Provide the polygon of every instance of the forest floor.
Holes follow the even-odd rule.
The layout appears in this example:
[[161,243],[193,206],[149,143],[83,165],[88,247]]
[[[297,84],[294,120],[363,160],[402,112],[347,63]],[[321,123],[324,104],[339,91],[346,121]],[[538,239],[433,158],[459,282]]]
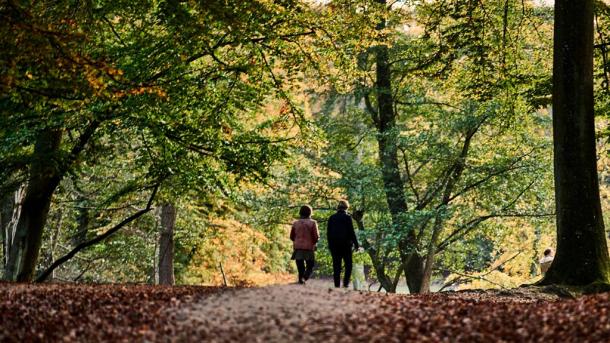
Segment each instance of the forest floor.
[[293,284],[251,288],[225,288],[186,286],[170,287],[135,285],[46,284],[32,285],[0,283],[0,342],[237,342],[503,342],[610,342],[610,293],[567,299],[521,290],[506,291],[445,292],[426,295],[399,295],[328,288],[328,281],[314,281],[304,285]]

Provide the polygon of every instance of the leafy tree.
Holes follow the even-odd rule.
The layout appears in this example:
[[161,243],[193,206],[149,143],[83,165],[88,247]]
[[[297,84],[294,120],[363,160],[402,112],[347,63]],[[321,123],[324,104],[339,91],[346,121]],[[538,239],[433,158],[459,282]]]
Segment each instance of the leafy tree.
[[609,283],[610,265],[600,202],[596,160],[593,84],[593,1],[584,1],[577,4],[573,2],[560,0],[555,2],[554,57],[553,82],[553,127],[557,231],[557,252],[553,262],[541,284],[589,285],[596,282]]
[[[482,8],[466,5],[444,6],[439,2],[428,2],[413,10],[402,8],[393,10],[384,6],[379,8],[393,27],[400,27],[397,12],[404,17],[414,12],[410,25],[422,28],[414,33],[378,26],[380,44],[355,54],[359,68],[363,71],[355,95],[356,108],[328,124],[327,129],[338,132],[334,127],[362,116],[354,114],[364,110],[370,118],[351,126],[350,138],[335,145],[349,149],[344,151],[340,148],[333,152],[340,159],[324,164],[349,180],[344,186],[355,199],[365,198],[366,190],[354,186],[363,184],[365,169],[354,171],[371,148],[361,148],[374,131],[377,144],[379,170],[370,170],[372,177],[381,177],[383,187],[378,182],[370,183],[370,189],[384,189],[386,204],[374,209],[378,201],[364,200],[360,209],[367,213],[378,211],[389,213],[363,244],[368,250],[381,282],[387,290],[394,290],[401,272],[405,272],[411,291],[427,291],[434,264],[434,256],[488,220],[509,216],[548,215],[542,206],[532,211],[524,210],[523,203],[533,194],[542,192],[543,178],[537,179],[546,161],[544,138],[535,133],[537,125],[544,122],[544,118],[534,114],[544,96],[545,82],[541,87],[535,83],[545,79],[544,55],[535,55],[536,37],[522,36],[520,24],[529,19],[533,25],[539,25],[530,8],[489,2]],[[496,23],[505,24],[499,39],[494,29]],[[386,276],[387,268],[393,264],[394,276]],[[509,126],[512,121],[519,121],[523,126]],[[528,145],[536,147],[524,153],[523,147]],[[456,227],[452,232],[446,232],[446,226]],[[345,107],[338,106],[332,110],[345,111]],[[495,137],[499,142],[489,141],[487,137]],[[538,142],[528,140],[535,136]]]
[[119,194],[150,188],[172,178],[186,188],[197,180],[201,188],[222,187],[235,180],[247,177],[263,180],[272,160],[282,157],[281,144],[269,138],[273,122],[291,120],[291,111],[261,122],[247,119],[281,86],[275,78],[273,57],[289,50],[290,40],[314,33],[293,19],[300,11],[298,3],[241,2],[187,5],[176,1],[130,4],[118,2],[76,4],[41,2],[22,4],[12,1],[2,6],[4,51],[2,82],[2,115],[8,125],[2,132],[2,154],[4,189],[9,191],[19,184],[28,184],[5,274],[6,279],[27,281],[32,279],[52,198],[60,182],[84,160],[96,161],[95,145],[126,148],[142,177],[127,183]]

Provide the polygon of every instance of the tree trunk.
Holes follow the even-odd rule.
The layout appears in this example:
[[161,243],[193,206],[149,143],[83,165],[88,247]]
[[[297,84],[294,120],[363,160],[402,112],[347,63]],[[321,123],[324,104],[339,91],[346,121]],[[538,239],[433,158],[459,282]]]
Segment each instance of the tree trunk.
[[21,212],[21,208],[25,192],[25,185],[22,184],[13,192],[9,194],[2,199],[0,219],[0,226],[2,241],[3,256],[2,263],[2,270],[6,268],[13,241],[17,223]]
[[554,54],[553,75],[553,127],[555,184],[557,231],[557,250],[555,259],[541,284],[550,284],[585,285],[595,282],[608,282],[610,267],[599,195],[597,168],[596,164],[593,87],[593,1],[555,0]]
[[389,61],[389,55],[388,46],[381,45],[376,48],[376,85],[378,109],[375,120],[378,132],[377,134],[379,158],[388,206],[395,225],[400,222],[400,214],[404,213],[407,209],[406,200],[404,194],[404,184],[400,174],[398,159],[398,151],[397,146],[399,133],[396,127],[396,122],[391,84],[391,71]]
[[81,195],[79,195],[77,204],[79,206],[76,219],[77,225],[77,229],[75,234],[72,239],[72,246],[74,247],[87,241],[87,237],[90,219],[89,209],[87,207],[88,203],[86,199]]
[[52,196],[61,179],[58,167],[60,161],[54,160],[58,155],[62,134],[60,130],[49,130],[41,132],[37,140],[34,148],[33,159],[29,172],[29,177],[22,206],[6,268],[5,278],[9,280],[23,282],[30,282],[33,278],[40,249],[43,231],[50,206]]
[[159,255],[159,240],[156,240],[155,243],[154,250],[154,254],[152,260],[152,265],[151,272],[149,276],[149,283],[155,285],[159,284],[159,268],[158,270],[159,265],[158,261]]
[[444,220],[441,211],[449,205],[454,188],[461,177],[465,168],[466,163],[466,159],[468,155],[473,137],[483,122],[481,122],[474,127],[468,130],[458,159],[452,165],[448,172],[447,180],[443,192],[441,204],[436,208],[437,212],[433,226],[431,238],[429,242],[420,287],[420,293],[426,293],[430,292],[431,279],[435,256],[437,252],[437,244],[444,225]]
[[159,278],[159,284],[164,285],[174,285],[175,282],[174,277],[173,259],[174,255],[174,230],[176,218],[176,208],[171,204],[167,203],[162,206],[161,211],[161,232],[159,242],[159,260],[158,264]]
[[[391,279],[387,274],[385,268],[385,263],[383,258],[380,258],[378,251],[372,246],[366,237],[361,237],[361,245],[369,255],[378,280],[382,288],[384,288],[386,292],[391,293],[396,293],[396,288]],[[352,218],[356,221],[359,231],[365,231],[363,220],[364,210],[357,210],[352,214]]]
[[540,226],[536,225],[535,230],[535,236],[532,247],[532,255],[530,269],[530,276],[533,277],[539,274],[538,272],[539,262],[539,254],[542,249],[540,248],[541,234],[541,230]]
[[442,220],[438,214],[433,226],[432,236],[428,245],[428,249],[425,260],[420,287],[420,293],[430,293],[430,288],[434,259],[436,254],[436,250],[438,239],[440,235],[442,227]]
[[405,267],[404,271],[409,292],[413,294],[420,293],[422,289],[422,285],[424,269],[424,260],[422,256],[416,252],[412,252],[405,258],[408,258],[408,262]]
[[[54,219],[55,224],[53,228],[53,232],[51,236],[51,240],[50,244],[49,251],[45,265],[50,266],[54,262],[55,258],[55,251],[57,246],[59,234],[61,230],[63,223],[63,213],[61,210],[56,213],[55,221]],[[49,277],[51,282],[55,277],[55,271],[53,271]]]
[[10,243],[8,239],[9,235],[8,231],[8,227],[10,223],[13,211],[14,205],[14,194],[10,193],[2,197],[0,205],[0,239],[2,242],[2,247],[0,247],[2,250],[2,267],[6,266],[6,258],[8,250]]
[[[398,140],[399,132],[396,126],[396,115],[394,111],[394,102],[391,84],[391,69],[389,61],[389,50],[387,46],[382,44],[375,48],[376,68],[376,81],[377,109],[376,113],[372,113],[377,129],[377,137],[379,152],[379,156],[386,199],[395,229],[405,229],[401,217],[407,210],[407,203],[404,194],[404,183],[401,177],[398,159]],[[416,253],[416,237],[413,231],[409,230],[398,244],[404,258],[417,260]],[[416,280],[421,276],[411,274],[416,268],[405,268],[406,279]],[[382,31],[385,27],[385,22],[381,21],[377,28]],[[415,293],[419,292],[419,287],[416,289],[409,286],[410,292]],[[377,0],[378,3],[385,5],[386,0]]]

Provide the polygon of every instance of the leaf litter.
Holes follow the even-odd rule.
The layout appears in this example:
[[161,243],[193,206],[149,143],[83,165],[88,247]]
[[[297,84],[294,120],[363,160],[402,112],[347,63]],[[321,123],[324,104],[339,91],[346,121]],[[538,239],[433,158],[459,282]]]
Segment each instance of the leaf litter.
[[519,292],[449,292],[420,295],[404,295],[338,290],[319,285],[282,285],[232,289],[215,287],[183,286],[172,287],[137,285],[51,284],[35,285],[0,283],[0,342],[327,342],[610,342],[610,293],[583,296],[576,299],[562,299]]

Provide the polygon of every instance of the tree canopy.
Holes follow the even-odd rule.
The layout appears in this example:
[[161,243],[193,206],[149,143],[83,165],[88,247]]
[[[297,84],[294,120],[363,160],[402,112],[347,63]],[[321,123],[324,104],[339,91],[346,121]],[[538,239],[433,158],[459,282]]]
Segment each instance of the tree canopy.
[[[569,72],[553,66],[553,32],[577,21],[553,17],[560,13],[535,1],[310,1],[288,0],[222,1],[100,1],[92,2],[7,0],[0,3],[0,166],[0,218],[4,279],[16,281],[50,280],[117,282],[156,282],[163,219],[162,206],[176,208],[173,262],[177,283],[252,284],[271,282],[293,271],[288,231],[302,204],[311,205],[324,237],[327,219],[340,199],[347,199],[364,252],[355,254],[357,263],[364,265],[371,287],[393,293],[406,287],[411,293],[458,287],[510,287],[541,280],[538,262],[545,248],[557,246],[559,260],[567,250],[555,237],[557,193],[557,138],[575,138],[568,123],[553,127],[559,99],[571,104],[574,98],[553,90]],[[575,189],[561,188],[575,205],[575,213],[585,215],[584,195],[601,200],[595,219],[601,225],[608,206],[607,129],[609,47],[608,34],[609,7],[602,1],[591,2],[586,24],[593,30],[575,38],[589,44],[585,59],[590,65],[590,90],[587,147],[597,147],[589,157],[588,169],[576,167],[567,174],[599,172],[591,189],[579,195],[580,182],[569,182]],[[318,275],[330,275],[330,257],[323,238],[317,251]],[[603,224],[591,240],[604,243],[601,253],[608,257]],[[573,278],[557,281],[578,284]]]

